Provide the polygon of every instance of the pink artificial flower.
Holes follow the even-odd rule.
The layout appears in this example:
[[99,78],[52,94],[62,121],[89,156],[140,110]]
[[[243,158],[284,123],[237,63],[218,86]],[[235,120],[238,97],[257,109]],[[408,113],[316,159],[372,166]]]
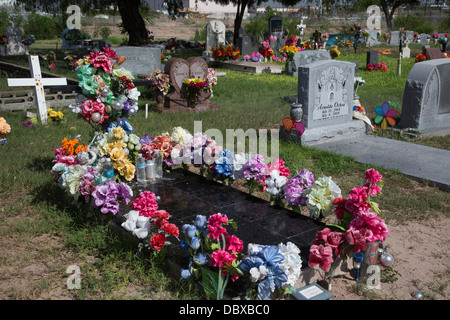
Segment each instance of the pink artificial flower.
[[322,244],[330,247],[334,250],[335,254],[338,254],[340,245],[343,241],[343,234],[339,232],[335,232],[330,230],[329,228],[326,228],[316,233],[316,239],[312,241],[314,245],[320,245]]
[[281,159],[277,158],[272,161],[271,164],[267,165],[267,169],[266,172],[268,177],[273,170],[277,170],[280,171],[280,176],[283,176],[289,178],[290,174],[290,170],[285,166],[285,162]]
[[243,241],[234,235],[230,235],[232,236],[226,236],[226,245],[225,250],[230,253],[240,253],[243,249]]
[[56,65],[54,61],[52,61],[50,65],[47,67],[51,70],[52,70],[56,69]]
[[210,263],[215,267],[221,267],[228,263],[229,264],[230,264],[234,261],[236,257],[228,252],[223,250],[215,250],[211,255]]
[[208,233],[208,237],[215,240],[219,239],[222,235],[226,235],[228,234],[227,230],[223,227],[222,228],[222,224],[228,224],[228,219],[226,215],[222,215],[221,213],[216,213],[218,214],[212,215],[208,218],[208,225],[207,229]]
[[366,191],[362,188],[354,188],[349,192],[349,196],[350,200],[351,200],[358,203],[366,202],[367,200],[367,195]]
[[149,191],[144,191],[132,202],[132,206],[133,208],[138,210],[140,216],[146,216],[152,218],[154,213],[158,210],[158,205],[156,201],[156,195]]
[[335,205],[335,211],[336,217],[340,220],[342,220],[344,218],[345,210],[345,203],[348,201],[344,198],[342,197],[338,197],[333,200],[333,205]]
[[105,47],[102,49],[105,54],[110,58],[114,60],[115,60],[119,59],[115,51],[112,49],[108,47]]
[[211,215],[208,219],[208,224],[211,225],[217,225],[228,224],[228,220],[227,216],[220,213],[216,213],[218,214]]
[[377,241],[381,241],[381,242],[385,241],[386,237],[390,232],[384,220],[377,216],[374,216],[374,217],[366,219],[366,224],[368,229],[370,230],[372,237],[369,238],[366,236],[367,241],[372,242]]
[[372,168],[370,169],[368,169],[365,173],[365,179],[372,183],[372,184],[379,183],[382,181],[382,175],[376,170]]
[[308,263],[310,267],[314,267],[318,264],[320,268],[326,272],[330,272],[331,263],[333,263],[332,250],[332,248],[328,246],[318,245],[312,245],[310,248],[309,262]]
[[[345,239],[348,243],[349,244],[354,246],[353,251],[354,252],[360,251],[364,251],[366,249],[367,245],[365,237],[363,233],[359,230],[352,227],[350,227],[347,231],[344,236]],[[350,223],[351,224],[354,220]]]
[[373,196],[377,195],[381,193],[381,189],[377,184],[373,184],[369,182],[365,184],[364,183],[363,187],[366,192],[369,196]]
[[90,57],[91,55],[90,63],[92,63],[93,64],[95,68],[102,68],[105,72],[110,73],[113,65],[114,64],[110,61],[109,56],[102,52],[91,52]]

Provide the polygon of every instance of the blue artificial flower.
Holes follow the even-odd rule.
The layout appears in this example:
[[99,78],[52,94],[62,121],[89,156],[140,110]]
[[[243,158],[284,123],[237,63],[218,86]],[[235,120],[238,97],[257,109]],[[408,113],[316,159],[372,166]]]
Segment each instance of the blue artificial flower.
[[195,220],[195,224],[197,228],[201,229],[206,226],[207,218],[206,216],[202,215],[197,215]]
[[191,240],[190,245],[194,250],[198,250],[196,249],[200,248],[200,239],[198,237],[194,236]]
[[239,263],[238,267],[241,271],[245,272],[249,272],[253,267],[259,268],[259,266],[264,265],[264,260],[257,256],[253,255],[251,255],[244,260]]
[[204,265],[208,262],[208,258],[207,254],[203,253],[200,253],[195,256],[194,257],[194,261],[200,264],[200,265]]
[[192,238],[196,235],[197,229],[195,225],[187,224],[186,224],[182,226],[182,229],[185,234],[188,238]]
[[225,177],[229,177],[233,175],[233,159],[234,153],[227,149],[223,149],[218,155],[218,157],[215,161],[215,164],[214,169],[216,174]]
[[192,274],[191,275],[190,269],[181,269],[181,278],[182,280],[186,280],[190,279]]
[[258,256],[262,254],[262,258],[265,260],[267,265],[273,267],[277,266],[280,262],[284,260],[284,256],[281,254],[279,252],[278,246],[272,245],[274,246],[267,246],[261,250],[258,254]]

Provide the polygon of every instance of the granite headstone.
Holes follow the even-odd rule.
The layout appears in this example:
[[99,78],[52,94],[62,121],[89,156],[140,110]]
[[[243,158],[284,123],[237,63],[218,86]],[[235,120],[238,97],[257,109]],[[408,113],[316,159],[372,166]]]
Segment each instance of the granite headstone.
[[366,60],[366,67],[369,64],[374,65],[378,65],[378,60],[379,52],[375,50],[369,50],[371,51],[367,51]]
[[378,30],[371,29],[373,30],[367,30],[368,33],[366,45],[370,47],[371,46],[379,45],[380,43],[378,39]]
[[390,39],[389,44],[394,45],[399,45],[400,37],[400,31],[393,31],[392,30]]
[[428,44],[429,42],[428,37],[427,39],[428,34],[422,33],[418,36],[420,36],[420,39],[418,41],[419,44]]
[[328,50],[305,50],[294,53],[294,57],[292,62],[286,71],[288,75],[298,76],[298,69],[300,66],[304,66],[317,61],[321,61],[332,60]]
[[22,32],[20,28],[12,26],[13,27],[6,27],[5,29],[5,33],[7,40],[4,50],[2,50],[2,54],[9,56],[10,55],[25,55],[29,53],[28,46],[27,46],[22,43]]
[[431,60],[438,59],[444,58],[443,57],[442,53],[440,49],[435,47],[425,48],[425,55],[427,58],[427,60]]
[[406,83],[403,97],[401,118],[399,124],[399,128],[414,128],[423,131],[429,131],[446,129],[450,129],[450,89],[450,59],[436,59],[416,63],[411,70]]
[[161,69],[161,48],[157,47],[141,47],[123,46],[113,47],[118,56],[124,56],[127,60],[121,65],[126,69],[131,72],[133,76],[137,76],[139,74],[149,74],[153,73],[157,69]]

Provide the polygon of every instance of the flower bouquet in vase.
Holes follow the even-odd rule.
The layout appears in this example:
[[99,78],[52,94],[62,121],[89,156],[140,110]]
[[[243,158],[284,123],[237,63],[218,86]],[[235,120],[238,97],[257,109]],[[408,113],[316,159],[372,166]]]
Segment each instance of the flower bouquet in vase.
[[183,83],[185,87],[186,96],[187,100],[188,107],[193,108],[195,108],[196,103],[202,91],[205,92],[208,88],[208,81],[205,79],[191,77],[186,79],[185,79]]

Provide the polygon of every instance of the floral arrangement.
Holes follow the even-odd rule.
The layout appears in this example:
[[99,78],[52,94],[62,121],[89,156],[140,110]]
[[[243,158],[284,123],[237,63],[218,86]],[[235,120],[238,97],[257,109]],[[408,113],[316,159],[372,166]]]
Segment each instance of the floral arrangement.
[[286,61],[292,61],[295,53],[304,50],[304,48],[300,48],[294,45],[288,46],[289,45],[285,45],[282,49],[279,49],[279,52],[285,57]]
[[212,68],[208,68],[207,77],[206,79],[208,84],[209,89],[211,89],[217,85],[217,75],[216,71]]
[[[365,252],[368,243],[372,243],[378,241],[383,243],[390,232],[384,220],[380,217],[381,213],[377,203],[372,200],[372,197],[380,196],[383,183],[383,177],[376,169],[368,169],[365,173],[365,178],[366,182],[362,187],[354,188],[350,191],[348,198],[338,197],[333,201],[334,206],[334,212],[338,222],[337,224],[330,224],[324,229],[317,232],[315,240],[310,248],[309,263],[310,268],[318,265],[323,271],[330,272],[330,283],[334,270],[340,260],[354,252]],[[333,232],[331,228],[338,230]]]
[[269,36],[268,38],[260,43],[259,52],[264,58],[269,58],[274,55],[274,52],[270,45],[270,41]]
[[192,77],[190,77],[185,79],[183,83],[186,87],[186,94],[188,102],[188,106],[193,107],[195,107],[195,103],[202,91],[207,92],[205,91],[209,88],[209,84],[207,80],[208,79],[203,79]]
[[333,59],[337,58],[340,54],[340,50],[339,52],[338,47],[339,46],[335,45],[331,48],[330,53],[330,54],[332,58]]
[[415,58],[415,63],[427,60],[426,56],[425,55],[420,53],[421,54],[418,54]]
[[[120,66],[126,59],[122,57],[118,57],[114,50],[107,47],[98,52],[94,51],[87,55],[77,61],[76,75],[79,80],[79,85],[85,98],[70,106],[73,112],[78,113],[97,131],[102,131],[112,123],[117,122],[130,117],[136,113],[138,109],[138,100],[140,93],[133,83],[133,78],[130,72]],[[117,60],[114,64],[112,60]]]
[[159,69],[155,69],[155,70],[152,75],[148,78],[146,78],[146,80],[150,80],[152,85],[152,87],[155,92],[158,91],[162,92],[164,95],[167,94],[170,88],[170,78],[168,74]]
[[50,107],[47,111],[48,121],[60,123],[63,119],[64,115],[61,111],[56,111],[51,108]]
[[285,44],[285,46],[296,46],[297,42],[297,38],[294,36],[290,36],[286,39]]
[[354,96],[358,95],[357,94],[357,90],[360,89],[358,88],[364,85],[365,81],[362,77],[355,77],[354,80]]
[[439,38],[439,34],[435,33],[432,35],[433,39],[438,39]]
[[367,64],[366,69],[370,71],[375,70],[382,70],[386,72],[388,71],[388,70],[387,66],[385,62],[382,62],[376,65],[372,64]]
[[239,59],[240,52],[239,48],[236,48],[231,45],[220,45],[220,44],[215,47],[212,47],[211,50],[213,54],[213,58],[220,60],[218,61],[230,60],[234,60]]
[[[182,241],[182,247],[189,252],[190,257],[188,269],[181,269],[181,278],[185,280],[196,279],[202,278],[203,285],[206,293],[209,297],[217,298],[218,300],[223,298],[224,291],[230,278],[234,282],[241,276],[241,272],[237,268],[239,262],[238,257],[243,248],[243,243],[239,238],[234,235],[229,235],[226,226],[231,225],[235,229],[237,228],[236,223],[231,220],[225,215],[218,213],[208,217],[201,215],[197,215],[193,224],[184,224],[182,230],[186,239]],[[211,268],[218,268],[217,274]]]

